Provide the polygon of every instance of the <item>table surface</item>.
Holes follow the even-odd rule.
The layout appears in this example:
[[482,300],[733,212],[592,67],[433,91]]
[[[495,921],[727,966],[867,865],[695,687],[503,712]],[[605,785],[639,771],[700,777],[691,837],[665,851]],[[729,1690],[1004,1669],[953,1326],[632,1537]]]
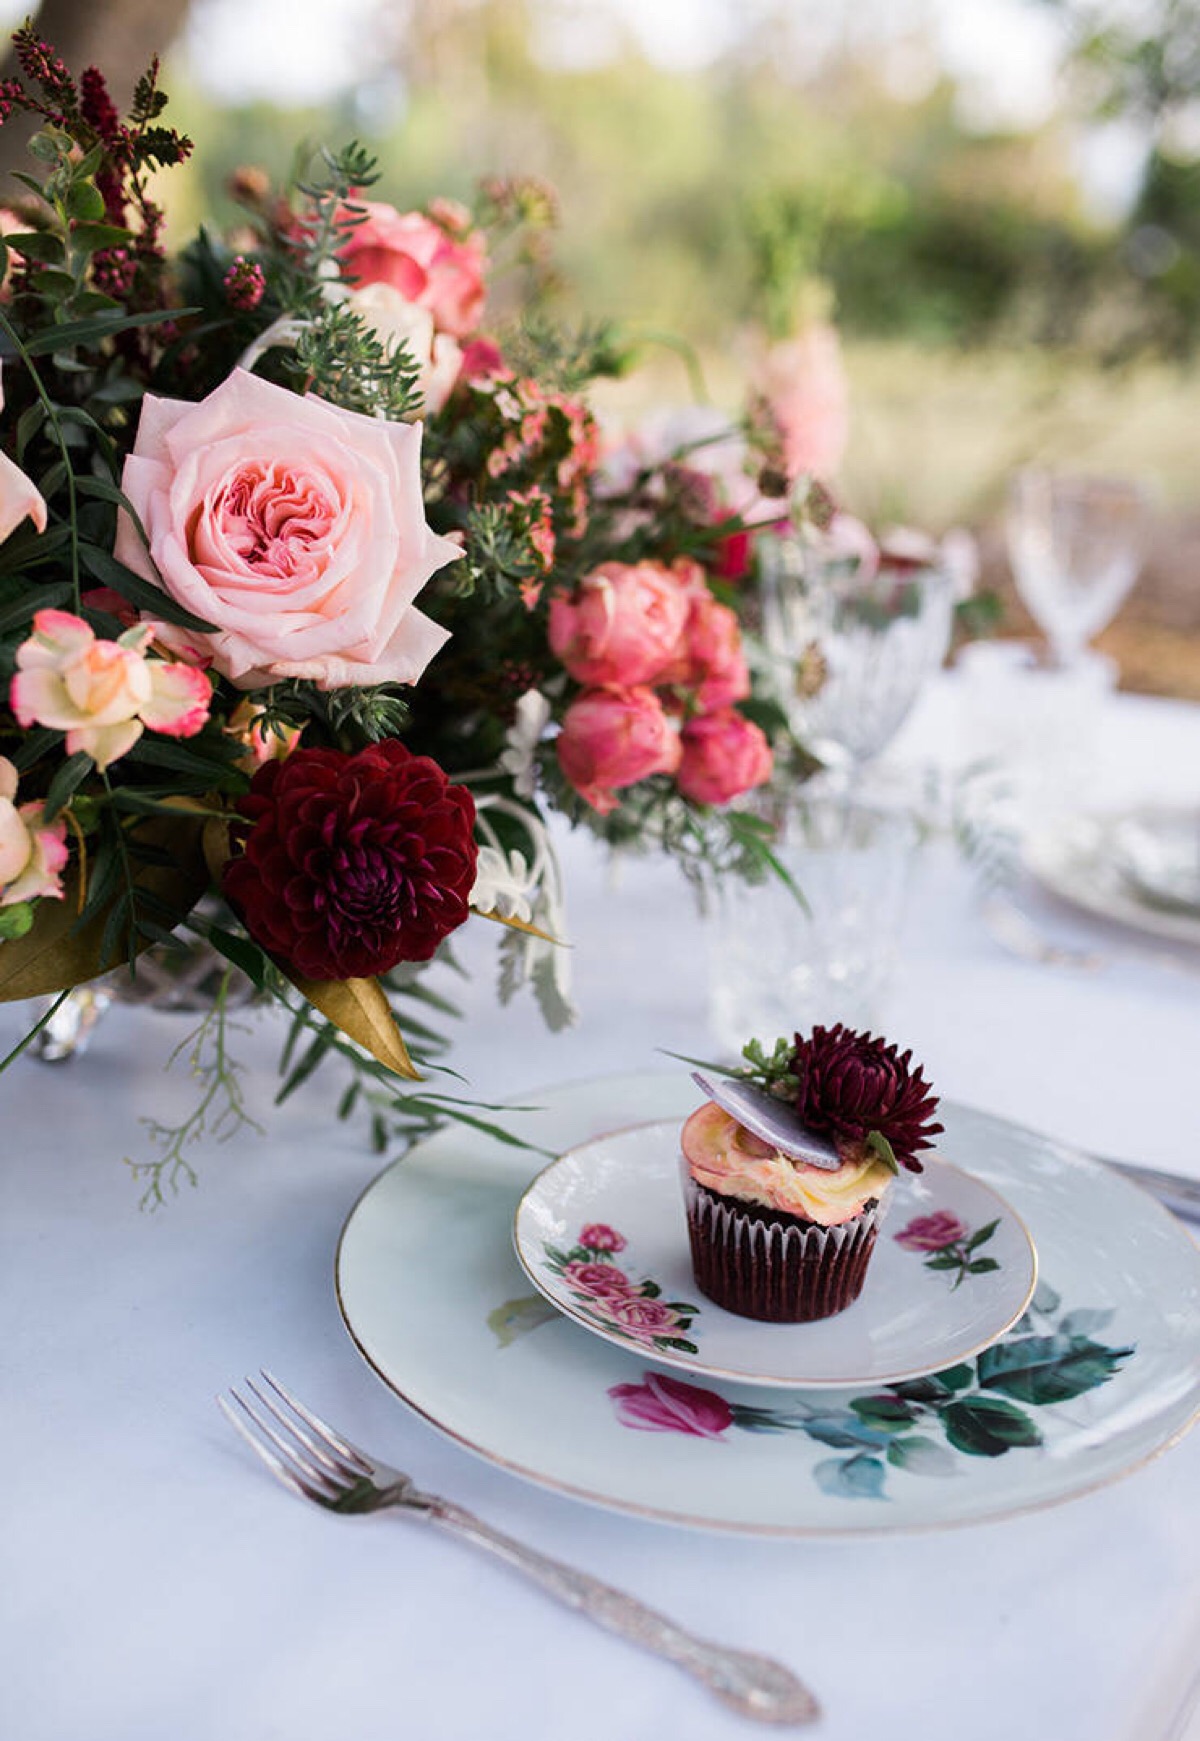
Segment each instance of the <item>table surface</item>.
[[[1071,1741],[1178,1741],[1191,1699],[1200,1599],[1200,1434],[1115,1485],[1048,1512],[929,1537],[787,1543],[714,1536],[607,1513],[527,1485],[443,1438],[405,1408],[358,1359],[337,1314],[331,1270],[340,1225],[379,1165],[358,1125],[339,1125],[321,1076],[272,1111],[277,1028],[249,1018],[247,1093],[268,1134],[196,1147],[199,1185],[148,1216],[121,1158],[149,1153],[141,1116],[177,1120],[193,1103],[185,1070],[162,1067],[186,1020],[115,1009],[84,1057],[56,1070],[23,1057],[3,1082],[0,1248],[3,1531],[0,1535],[0,1732],[27,1741],[327,1741],[456,1741],[687,1737],[715,1741],[753,1732],[676,1672],[559,1609],[505,1568],[398,1517],[346,1521],[303,1506],[275,1485],[228,1430],[211,1400],[233,1380],[266,1364],[351,1436],[514,1535],[623,1586],[704,1634],[776,1654],[812,1682],[824,1704],[827,1741],[887,1733],[933,1741],[1009,1741],[1013,1733]],[[1090,974],[1032,965],[1005,955],[977,923],[967,871],[946,848],[926,852],[886,1028],[911,1045],[943,1092],[1099,1152],[1200,1174],[1195,1099],[1200,980],[1131,953]],[[498,1009],[492,927],[468,926],[460,955],[473,972],[454,1062],[481,1096],[664,1063],[658,1048],[700,1051],[705,1044],[702,932],[689,895],[670,866],[637,862],[612,871],[584,841],[565,848],[580,1023],[551,1037],[526,1000]],[[1111,799],[1200,799],[1200,708],[1121,697],[1104,713],[1095,756]],[[955,744],[959,687],[947,679],[927,699],[900,746],[909,757]],[[0,1044],[17,1038],[24,1011],[0,1009]]]

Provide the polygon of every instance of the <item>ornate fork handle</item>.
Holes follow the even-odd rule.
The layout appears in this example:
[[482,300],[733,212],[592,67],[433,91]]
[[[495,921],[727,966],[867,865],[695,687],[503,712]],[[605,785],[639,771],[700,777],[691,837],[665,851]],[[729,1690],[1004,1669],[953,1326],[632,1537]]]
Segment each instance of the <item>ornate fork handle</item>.
[[533,1579],[552,1595],[628,1641],[667,1658],[707,1686],[723,1702],[741,1714],[769,1724],[799,1726],[816,1721],[821,1711],[811,1692],[783,1665],[763,1655],[726,1648],[693,1634],[630,1595],[538,1551],[498,1531],[459,1506],[433,1496],[412,1495],[415,1505],[433,1522],[495,1554]]

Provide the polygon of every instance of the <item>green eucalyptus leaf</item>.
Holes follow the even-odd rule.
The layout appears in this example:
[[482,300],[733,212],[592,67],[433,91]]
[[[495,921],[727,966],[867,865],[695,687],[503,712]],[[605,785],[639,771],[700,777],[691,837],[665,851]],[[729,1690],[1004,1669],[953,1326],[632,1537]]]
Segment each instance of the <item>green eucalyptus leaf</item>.
[[50,266],[59,266],[66,260],[65,250],[61,237],[49,231],[20,231],[9,233],[5,239],[9,249],[26,259]]
[[[102,220],[106,210],[104,198],[94,183],[84,179],[76,179],[69,190],[65,202],[67,213],[72,219],[94,222]],[[103,243],[99,246],[112,245]]]

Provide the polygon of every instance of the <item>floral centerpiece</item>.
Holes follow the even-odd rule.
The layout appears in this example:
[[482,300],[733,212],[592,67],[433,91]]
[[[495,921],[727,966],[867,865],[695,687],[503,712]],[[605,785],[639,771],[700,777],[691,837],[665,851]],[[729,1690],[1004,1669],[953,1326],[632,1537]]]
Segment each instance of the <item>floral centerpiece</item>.
[[[193,146],[166,124],[154,66],[121,117],[94,67],[77,80],[28,25],[15,36],[22,76],[0,84],[0,116],[35,113],[34,165],[2,219],[0,318],[0,998],[57,997],[114,968],[135,977],[141,953],[198,939],[292,1012],[285,1090],[334,1053],[357,1072],[343,1104],[366,1100],[380,1140],[446,1113],[447,1097],[404,1084],[431,1049],[419,969],[473,912],[503,922],[503,990],[532,983],[552,1024],[570,1017],[560,973],[561,891],[544,819],[555,808],[616,841],[660,841],[690,868],[762,870],[770,849],[755,817],[724,805],[769,777],[780,716],[755,700],[727,576],[755,525],[779,518],[786,476],[754,453],[756,519],[674,461],[607,466],[585,388],[630,360],[607,328],[566,334],[548,321],[538,265],[553,199],[540,184],[491,182],[473,212],[446,200],[406,213],[366,197],[377,170],[360,146],[322,156],[303,184],[281,192],[253,169],[234,177],[245,220],[228,238],[206,231],[171,255],[147,177],[186,159]],[[523,274],[521,319],[493,324],[488,293],[507,249]],[[185,1162],[176,1132],[149,1168],[151,1195]]]

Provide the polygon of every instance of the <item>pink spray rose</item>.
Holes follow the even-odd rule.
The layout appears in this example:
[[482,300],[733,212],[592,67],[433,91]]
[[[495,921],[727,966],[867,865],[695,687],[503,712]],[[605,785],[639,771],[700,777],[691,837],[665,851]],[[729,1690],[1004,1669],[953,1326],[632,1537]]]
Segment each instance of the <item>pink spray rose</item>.
[[345,276],[360,285],[390,283],[407,301],[428,309],[438,330],[460,339],[477,328],[484,304],[485,243],[477,232],[451,234],[443,224],[416,210],[402,214],[387,203],[364,201],[355,206],[367,215],[349,231],[340,256]]
[[609,1387],[608,1394],[614,1402],[621,1425],[643,1431],[672,1432],[715,1440],[732,1425],[733,1417],[729,1404],[718,1393],[689,1384],[665,1374],[646,1371],[643,1383],[624,1383]]
[[771,748],[762,730],[734,709],[725,709],[689,720],[682,729],[682,754],[676,782],[682,795],[698,803],[721,804],[769,780],[774,766]]
[[606,1262],[585,1263],[579,1260],[573,1260],[566,1265],[563,1272],[564,1277],[574,1289],[593,1296],[606,1298],[628,1295],[631,1283],[622,1270],[614,1264]]
[[617,1253],[625,1249],[627,1242],[622,1234],[606,1224],[593,1223],[582,1227],[578,1242],[585,1249]]
[[827,482],[837,474],[845,453],[849,423],[849,397],[836,330],[826,324],[815,322],[794,338],[772,346],[760,370],[757,385],[780,431],[786,471],[791,482],[806,474]]
[[967,1238],[968,1228],[958,1217],[948,1210],[938,1210],[928,1215],[915,1218],[892,1237],[905,1249],[923,1253],[935,1252]]
[[48,824],[43,821],[43,806],[37,802],[16,805],[18,777],[14,763],[0,756],[0,909],[40,897],[62,898],[61,873],[67,862],[66,821],[62,816]]
[[[4,542],[27,515],[31,518],[38,532],[44,532],[47,524],[47,508],[44,498],[29,478],[6,454],[0,453],[0,543]],[[11,227],[4,219],[12,217],[5,208],[0,208],[0,235]],[[0,409],[3,409],[3,386],[0,380]]]
[[260,688],[285,677],[307,678],[325,690],[389,682],[414,683],[449,635],[414,608],[413,600],[434,572],[462,554],[455,542],[434,534],[425,521],[420,469],[421,428],[355,414],[236,370],[199,405],[145,396],[134,450],[124,465],[123,487],[149,535],[149,558],[128,516],[118,516],[117,557],[217,629],[214,634],[190,636],[221,673],[241,688]]
[[85,750],[102,770],[133,747],[146,727],[175,738],[195,735],[207,721],[212,688],[209,678],[194,666],[145,656],[161,625],[146,621],[123,633],[117,641],[99,640],[85,620],[63,611],[45,609],[34,614],[32,635],[16,651],[17,672],[11,683],[10,702],[19,724],[26,729],[34,724],[65,731],[68,754]]
[[632,565],[609,561],[586,577],[573,595],[558,595],[551,601],[548,633],[551,648],[576,680],[585,684],[630,686],[654,681],[678,652],[690,610],[687,576],[656,562],[647,561]]
[[653,690],[643,687],[584,691],[566,711],[556,745],[559,763],[566,778],[585,801],[603,815],[617,807],[616,791],[657,773],[673,773],[680,761],[680,741]]

